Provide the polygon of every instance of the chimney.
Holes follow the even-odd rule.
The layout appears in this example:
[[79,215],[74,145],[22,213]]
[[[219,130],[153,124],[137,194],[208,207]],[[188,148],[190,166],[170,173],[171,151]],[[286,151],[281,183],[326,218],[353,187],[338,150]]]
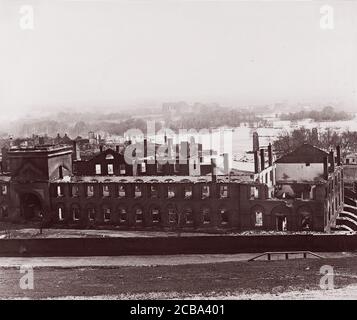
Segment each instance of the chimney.
[[179,144],[176,144],[176,154],[175,155],[176,159],[176,163],[179,163]]
[[100,153],[104,152],[103,151],[103,145],[100,145]]
[[341,166],[341,148],[339,144],[336,148],[337,154],[337,166]]
[[224,153],[223,155],[224,169],[224,174],[227,175],[228,175],[230,170],[229,169],[229,157],[228,153]]
[[326,180],[328,180],[328,157],[324,157],[323,160],[323,178]]
[[213,158],[211,158],[211,162],[212,178],[212,182],[216,182],[217,181],[216,170],[216,160]]
[[73,160],[77,160],[77,153],[76,151],[77,147],[77,143],[74,139],[72,142],[72,156]]
[[144,142],[144,158],[148,157],[147,156],[147,140],[145,137]]
[[133,160],[132,166],[133,170],[133,176],[137,176],[138,174],[138,164],[136,160]]
[[203,161],[203,156],[202,145],[200,142],[198,145],[198,154],[200,163],[204,162]]
[[329,158],[330,162],[330,171],[333,172],[334,172],[335,168],[335,164],[334,153],[331,149],[329,156],[330,160]]
[[170,160],[172,156],[172,152],[173,140],[174,139],[170,138],[168,140],[168,157]]
[[259,137],[257,132],[253,132],[253,151],[259,151]]
[[188,149],[188,142],[186,141],[181,141],[180,146],[180,163],[182,163],[186,164],[189,156],[188,155],[189,150]]
[[271,143],[269,143],[268,148],[268,159],[269,167],[273,165],[272,149],[272,147]]
[[63,179],[63,167],[60,165],[58,169],[59,169],[59,179]]
[[195,140],[194,136],[190,136],[190,145],[194,145],[195,144]]
[[258,151],[254,151],[254,171],[255,173],[259,173],[259,160]]
[[264,149],[260,149],[261,166],[261,168],[262,172],[265,168],[265,151]]
[[77,160],[81,160],[80,149],[79,145],[77,143],[76,148],[76,158]]
[[76,160],[81,160],[80,154],[80,150],[79,145],[77,142],[78,141],[73,140],[73,159]]
[[120,153],[120,149],[119,145],[116,145],[116,152],[119,153]]

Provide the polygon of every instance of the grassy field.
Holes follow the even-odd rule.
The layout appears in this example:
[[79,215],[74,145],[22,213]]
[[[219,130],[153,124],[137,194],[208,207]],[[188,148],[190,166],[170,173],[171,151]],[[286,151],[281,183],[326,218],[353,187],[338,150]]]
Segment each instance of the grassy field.
[[230,262],[206,264],[166,266],[138,267],[132,267],[60,268],[38,268],[34,270],[34,290],[22,290],[19,286],[19,281],[22,275],[17,268],[0,268],[0,298],[30,298],[87,297],[116,298],[124,299],[149,297],[153,299],[162,298],[239,298],[262,297],[266,294],[277,296],[291,292],[303,292],[307,290],[320,290],[319,283],[321,278],[320,269],[322,265],[331,265],[334,269],[334,280],[336,292],[343,292],[348,299],[347,286],[357,285],[357,257],[349,257],[334,259],[308,259],[268,261],[240,262]]

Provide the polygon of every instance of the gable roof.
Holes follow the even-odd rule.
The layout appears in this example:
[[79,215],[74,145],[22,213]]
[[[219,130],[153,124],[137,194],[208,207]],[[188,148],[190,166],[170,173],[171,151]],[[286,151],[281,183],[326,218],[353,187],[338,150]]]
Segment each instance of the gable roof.
[[95,162],[101,162],[107,160],[109,160],[105,158],[109,155],[111,155],[113,156],[112,160],[122,162],[124,161],[124,155],[120,153],[119,153],[109,147],[101,152],[97,152],[93,154],[88,155],[84,155],[84,157],[81,153],[81,160],[77,160],[77,162],[88,162],[86,163]]
[[309,144],[305,143],[291,152],[283,156],[274,162],[279,163],[323,163],[324,158],[329,156],[330,155],[326,152],[320,149]]

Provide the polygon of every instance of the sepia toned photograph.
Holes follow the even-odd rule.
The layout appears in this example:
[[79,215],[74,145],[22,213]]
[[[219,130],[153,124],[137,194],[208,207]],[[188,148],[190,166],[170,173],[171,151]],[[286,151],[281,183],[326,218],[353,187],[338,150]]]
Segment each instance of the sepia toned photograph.
[[357,1],[263,0],[0,0],[0,300],[116,300],[128,319],[151,319],[187,316],[225,319],[229,302],[242,300],[356,300],[357,293]]

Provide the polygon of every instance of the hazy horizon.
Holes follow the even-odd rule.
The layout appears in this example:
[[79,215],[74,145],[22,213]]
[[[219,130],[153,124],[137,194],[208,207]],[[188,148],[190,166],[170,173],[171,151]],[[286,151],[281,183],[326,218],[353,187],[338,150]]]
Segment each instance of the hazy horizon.
[[166,101],[209,102],[235,106],[272,104],[283,101],[293,105],[306,102],[319,105],[330,103],[349,111],[356,110],[357,64],[357,2],[328,2],[334,9],[334,30],[324,30],[320,28],[320,7],[326,3],[305,1],[221,1],[107,1],[59,1],[29,0],[25,5],[32,5],[34,10],[34,30],[24,30],[19,27],[21,1],[0,0],[0,48],[2,52],[0,62],[0,102],[3,118],[23,116],[42,109],[51,113],[61,111],[122,110],[127,106],[157,106]]

